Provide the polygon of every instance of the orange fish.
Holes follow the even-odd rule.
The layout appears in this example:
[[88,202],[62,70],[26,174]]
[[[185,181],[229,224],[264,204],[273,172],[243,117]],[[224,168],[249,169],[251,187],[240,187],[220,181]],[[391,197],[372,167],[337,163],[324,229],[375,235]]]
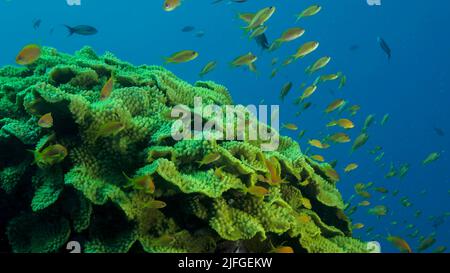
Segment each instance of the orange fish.
[[339,143],[346,143],[351,141],[349,136],[347,134],[343,133],[336,133],[331,136],[330,135],[330,139],[334,142]]
[[150,201],[147,205],[148,208],[156,209],[160,209],[166,207],[167,204],[165,202],[158,200],[154,200]]
[[16,63],[22,65],[29,65],[33,63],[40,58],[41,54],[41,47],[35,44],[31,44],[26,46],[19,52],[19,53],[16,57]]
[[328,113],[332,112],[340,107],[345,104],[345,100],[341,99],[338,99],[332,102],[332,103],[328,105],[325,111],[327,113]]
[[402,252],[412,253],[412,251],[409,245],[403,238],[395,236],[389,236],[388,235],[387,240],[400,250]]
[[100,95],[100,100],[103,100],[109,97],[113,89],[114,85],[114,80],[112,76],[107,80],[107,81],[102,88]]
[[315,155],[311,156],[311,158],[317,161],[322,162],[324,161],[324,157],[320,155]]
[[265,188],[260,186],[252,186],[248,188],[248,192],[253,195],[260,197],[262,197],[268,194],[269,192],[270,191]]
[[38,126],[42,127],[43,128],[51,128],[53,125],[53,118],[51,113],[48,113],[42,116],[41,117],[38,122]]
[[280,246],[276,248],[271,251],[271,253],[294,253],[293,249],[291,248],[293,247],[285,246]]
[[181,0],[165,0],[163,5],[163,9],[168,12],[172,11],[181,5]]
[[325,175],[331,180],[333,181],[331,182],[336,182],[340,180],[339,174],[330,166],[324,168]]

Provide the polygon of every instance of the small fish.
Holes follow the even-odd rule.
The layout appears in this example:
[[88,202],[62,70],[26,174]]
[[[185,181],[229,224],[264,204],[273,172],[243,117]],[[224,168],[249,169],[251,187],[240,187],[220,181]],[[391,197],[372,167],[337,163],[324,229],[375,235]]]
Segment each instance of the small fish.
[[433,250],[433,253],[444,253],[447,249],[447,247],[443,246],[439,246]]
[[445,134],[444,132],[441,128],[435,127],[433,128],[435,132],[437,135],[442,137],[446,135]]
[[374,189],[374,190],[380,193],[384,194],[388,193],[388,189],[387,189],[383,187],[377,187],[375,188]]
[[259,47],[263,49],[263,50],[267,50],[271,47],[269,47],[269,42],[265,33],[263,33],[259,35],[254,37],[254,39]]
[[377,152],[382,150],[382,147],[380,146],[375,146],[374,149],[370,150],[369,153],[372,154],[376,154]]
[[401,252],[412,253],[412,251],[409,245],[403,238],[396,236],[391,236],[391,235],[386,238],[388,242],[392,243],[394,246],[398,248]]
[[303,206],[307,209],[312,209],[312,207],[311,203],[309,199],[305,197],[301,197],[301,201]]
[[384,125],[389,119],[390,115],[389,114],[385,114],[382,119],[380,123],[381,126],[385,126]]
[[277,67],[276,69],[275,67],[271,72],[270,79],[271,79],[275,77],[278,71]]
[[292,82],[288,81],[290,82],[285,83],[282,88],[280,94],[280,98],[283,102],[284,99],[287,95],[291,89],[293,85]]
[[248,188],[247,191],[251,194],[258,197],[262,197],[266,196],[269,192],[270,191],[265,188],[260,186],[252,186]]
[[217,62],[215,61],[211,61],[207,63],[202,69],[199,74],[200,77],[202,77],[207,74],[209,73],[216,68],[217,64]]
[[336,121],[336,124],[342,128],[347,129],[355,128],[354,127],[354,125],[352,121],[348,119],[342,118],[344,119],[340,119]]
[[280,246],[270,251],[270,253],[294,253],[294,249],[293,251],[292,247],[288,246]]
[[322,7],[319,5],[312,5],[310,6],[301,12],[296,16],[296,21],[300,20],[301,18],[313,16],[317,14],[321,11]]
[[304,135],[306,132],[306,130],[303,130],[299,132],[297,136],[300,140]]
[[169,12],[174,10],[180,6],[181,4],[181,0],[165,0],[163,4],[163,10]]
[[363,201],[362,200],[359,204],[358,202],[358,206],[364,206],[362,207],[370,206],[370,202],[366,200]]
[[312,155],[311,158],[315,160],[320,162],[324,162],[324,157],[320,155]]
[[356,113],[360,110],[360,106],[358,105],[353,105],[349,107],[348,110],[349,111],[350,111],[352,116],[356,115]]
[[352,44],[349,48],[350,51],[355,51],[359,49],[359,45],[355,44],[353,46]]
[[367,191],[364,190],[356,192],[358,195],[362,197],[367,199],[371,198],[371,194]]
[[380,37],[377,37],[377,40],[379,44],[383,51],[387,54],[388,58],[389,61],[391,58],[391,50],[390,48],[384,39]]
[[33,25],[34,30],[36,30],[40,27],[42,20],[40,19],[34,19],[32,23]]
[[332,58],[328,56],[324,56],[315,61],[315,63],[305,69],[305,72],[310,75],[325,67],[330,61],[331,59]]
[[84,36],[93,35],[98,33],[98,31],[95,27],[87,25],[78,25],[73,27],[66,25],[64,25],[68,30],[69,33],[68,36],[72,36],[73,34],[84,35]]
[[35,44],[32,44],[25,46],[19,53],[16,57],[16,63],[20,65],[28,65],[32,64],[40,58],[41,54],[41,47]]
[[329,104],[325,110],[325,113],[330,113],[343,106],[347,102],[343,99],[336,99],[336,100]]
[[254,29],[251,33],[249,37],[251,39],[259,36],[263,34],[264,34],[268,27],[264,25],[262,25]]
[[305,30],[302,28],[298,27],[295,27],[288,29],[282,33],[281,37],[275,40],[272,44],[269,49],[269,51],[273,51],[279,48],[283,42],[284,43],[289,42],[299,38],[305,33]]
[[37,150],[35,151],[31,151],[34,155],[34,162],[32,163],[37,163],[38,167],[43,168],[62,162],[68,154],[68,153],[67,149],[63,146],[59,144],[54,144],[56,145],[51,145],[47,147],[43,150],[41,151]]
[[369,127],[373,124],[375,117],[375,115],[371,114],[369,114],[366,118],[364,124],[362,131],[362,132],[366,132]]
[[102,88],[102,89],[100,93],[100,100],[104,100],[110,96],[114,87],[114,79],[112,75],[106,82]]
[[165,63],[183,63],[191,61],[197,58],[199,54],[198,53],[198,52],[191,50],[184,50],[175,53],[170,56],[165,58]]
[[423,165],[428,164],[435,161],[439,159],[440,155],[439,153],[435,152],[431,153],[422,161],[422,163]]
[[248,53],[237,57],[231,62],[231,66],[236,67],[244,66],[245,65],[249,66],[257,60],[257,56],[250,52]]
[[312,103],[310,102],[305,102],[302,106],[303,110],[306,110],[312,106]]
[[329,147],[329,145],[327,144],[323,144],[320,140],[314,139],[312,139],[308,141],[309,144],[314,147],[321,149],[325,149]]
[[398,176],[401,178],[403,178],[408,173],[410,166],[408,163],[403,163],[405,164],[400,165],[398,172]]
[[159,200],[153,200],[146,204],[147,209],[148,208],[155,209],[161,209],[167,206],[168,205],[164,202]]
[[397,170],[392,162],[391,162],[389,171],[388,172],[385,176],[385,178],[390,178],[394,177],[398,174]]
[[386,206],[382,205],[378,205],[373,208],[369,209],[368,212],[369,214],[379,216],[383,216],[387,215],[388,209]]
[[337,72],[336,74],[330,74],[322,75],[318,78],[318,82],[320,83],[324,82],[329,81],[337,80],[340,76]]
[[309,97],[317,90],[317,86],[315,85],[311,85],[307,87],[303,92],[302,97],[301,95],[300,99],[303,100]]
[[269,20],[276,10],[277,9],[273,6],[269,7],[267,7],[260,10],[259,10],[248,24],[248,25],[242,28],[246,31],[251,31],[258,27],[262,25],[268,20]]
[[347,134],[343,133],[339,133],[341,132],[333,134],[329,138],[330,140],[336,143],[346,143],[351,141],[350,137]]
[[296,218],[299,222],[305,224],[311,222],[311,220],[312,220],[310,216],[305,214],[302,214],[297,217]]
[[236,17],[242,20],[246,23],[249,24],[251,22],[255,15],[254,13],[237,13]]
[[195,34],[195,37],[200,38],[202,38],[205,34],[205,32],[200,30],[201,31],[197,31]]
[[343,89],[341,88],[345,87],[347,80],[347,78],[345,74],[344,76],[341,72],[340,74],[340,80],[339,84],[338,89]]
[[271,62],[272,67],[273,66],[277,64],[279,59],[276,57],[274,57]]
[[42,116],[41,116],[38,122],[38,126],[42,127],[43,128],[51,128],[53,125],[53,120],[52,113],[48,113]]
[[298,48],[297,52],[293,55],[291,56],[295,59],[302,58],[316,50],[319,46],[319,42],[315,41],[311,41],[304,44],[300,47]]
[[358,168],[358,164],[355,163],[351,163],[349,164],[345,167],[344,172],[346,172],[347,173],[352,171]]
[[194,28],[196,27],[190,26],[186,26],[182,28],[181,31],[184,32],[190,32],[196,29]]
[[336,170],[335,170],[330,166],[326,166],[323,170],[325,174],[331,181],[335,183],[339,181],[340,179],[340,177]]
[[127,179],[128,183],[129,184],[124,187],[132,187],[137,190],[144,190],[146,193],[153,194],[155,190],[155,185],[153,181],[153,178],[149,175],[145,175],[133,178],[131,178],[123,172],[122,172],[126,179]]
[[365,133],[361,133],[355,140],[352,146],[352,151],[354,151],[358,149],[366,143],[369,138],[369,135]]
[[99,127],[98,131],[96,133],[94,138],[95,140],[100,137],[104,137],[113,136],[117,135],[118,133],[125,129],[125,125],[123,122],[119,121],[109,121]]
[[295,131],[298,130],[298,126],[292,123],[287,123],[289,124],[283,124],[283,128],[285,128],[289,130]]
[[355,229],[360,229],[364,228],[364,224],[362,223],[355,223],[352,228]]
[[200,167],[204,165],[207,165],[212,163],[220,159],[221,155],[219,153],[213,152],[204,156],[202,160],[196,162],[200,164]]
[[421,241],[419,247],[417,248],[418,252],[421,252],[431,247],[436,241],[436,239],[434,237],[430,236]]

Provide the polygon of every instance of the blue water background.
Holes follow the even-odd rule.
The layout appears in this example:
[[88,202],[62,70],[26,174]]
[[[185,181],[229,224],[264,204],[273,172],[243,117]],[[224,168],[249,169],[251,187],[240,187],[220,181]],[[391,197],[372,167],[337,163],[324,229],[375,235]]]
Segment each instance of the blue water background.
[[[449,0],[410,0],[406,1],[382,0],[382,6],[368,6],[365,0],[313,1],[286,0],[282,1],[255,0],[242,4],[224,2],[211,6],[211,0],[187,0],[175,11],[168,13],[162,10],[162,1],[105,1],[81,0],[82,6],[68,6],[64,0],[28,1],[0,1],[0,30],[1,44],[0,65],[14,64],[14,59],[20,48],[29,43],[37,43],[57,48],[59,51],[71,53],[88,44],[99,53],[110,51],[120,58],[135,64],[150,64],[163,65],[163,57],[180,50],[192,49],[201,54],[194,62],[165,66],[182,78],[192,83],[200,79],[197,75],[202,66],[212,59],[220,64],[206,79],[215,81],[228,87],[236,104],[258,104],[263,99],[265,104],[279,104],[279,92],[282,85],[288,81],[294,82],[294,88],[281,105],[281,122],[295,123],[308,133],[299,141],[303,151],[308,147],[307,139],[320,137],[340,130],[324,126],[334,115],[323,115],[323,109],[336,98],[344,98],[351,104],[358,104],[362,108],[353,119],[357,127],[348,132],[353,139],[357,136],[367,115],[375,113],[376,123],[369,129],[370,141],[357,152],[350,154],[351,144],[338,144],[325,151],[310,150],[324,156],[329,161],[336,159],[340,162],[336,167],[342,178],[338,186],[346,200],[354,193],[354,183],[371,181],[392,191],[398,189],[400,193],[380,201],[381,194],[374,193],[370,201],[374,205],[382,204],[389,206],[389,215],[379,218],[367,214],[367,208],[360,208],[352,217],[353,221],[364,223],[366,227],[372,226],[376,229],[368,236],[364,229],[354,231],[355,236],[368,240],[381,241],[383,251],[398,251],[385,241],[387,234],[403,236],[415,250],[419,240],[406,236],[414,230],[406,230],[406,224],[414,224],[425,237],[435,231],[437,242],[430,250],[442,245],[450,247],[450,217],[435,229],[429,217],[449,212],[450,182],[449,172],[450,98],[450,31]],[[264,52],[252,41],[245,37],[241,29],[243,23],[236,18],[236,11],[252,12],[273,4],[278,9],[268,23],[268,35],[270,42],[289,27],[300,26],[307,30],[304,36],[272,53]],[[316,59],[327,54],[333,58],[324,73],[344,72],[348,79],[346,87],[338,91],[336,83],[325,83],[310,99],[314,106],[299,117],[294,116],[299,109],[291,102],[301,94],[300,86],[302,82],[310,83],[315,78],[307,78],[303,70]],[[272,58],[277,57],[282,61],[295,51],[300,44],[311,40],[320,40],[320,47],[315,53],[282,69],[274,79],[269,79]],[[258,76],[244,69],[231,69],[228,64],[233,58],[251,51],[258,55],[257,67],[260,72]],[[68,36],[64,25],[90,24],[98,28],[99,34],[92,36]],[[411,163],[411,169],[404,179],[384,179],[391,161],[397,166],[403,163]],[[314,2],[323,5],[323,11],[314,17],[295,22],[294,15]],[[383,146],[385,167],[377,167],[368,151],[378,145]],[[392,48],[392,58],[389,62],[376,41],[377,36],[383,37]],[[441,159],[423,167],[421,162],[430,152],[441,152]],[[342,170],[349,162],[357,162],[360,167],[351,174],[344,174]],[[414,204],[407,209],[400,204],[400,197],[407,197]],[[42,25],[37,31],[32,28],[33,18],[42,18]],[[182,33],[180,28],[190,24],[197,29],[190,33]],[[381,128],[379,121],[386,112],[392,118]],[[447,134],[443,137],[437,135],[432,127],[439,127]],[[205,31],[205,37],[195,37],[195,31]],[[296,133],[283,129],[283,133],[296,138]],[[419,218],[413,217],[416,210],[424,211]],[[359,47],[355,50],[348,49],[354,45]],[[363,199],[357,198],[352,203],[357,203]]]

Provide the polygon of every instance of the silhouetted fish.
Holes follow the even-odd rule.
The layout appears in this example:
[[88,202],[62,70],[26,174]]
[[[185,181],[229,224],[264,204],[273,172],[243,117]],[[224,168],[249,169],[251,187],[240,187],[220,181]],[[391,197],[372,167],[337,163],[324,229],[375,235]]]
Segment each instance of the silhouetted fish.
[[265,34],[264,33],[260,35],[255,37],[255,40],[258,45],[259,46],[264,50],[270,49],[269,48],[269,43],[267,38]]
[[377,37],[377,40],[379,44],[383,51],[387,54],[388,58],[389,61],[391,57],[391,50],[390,48],[383,38],[379,37]]
[[69,36],[73,35],[75,32],[75,34],[84,35],[93,35],[97,33],[98,32],[96,28],[88,25],[80,25],[73,27],[71,27],[67,25],[65,25],[69,32]]
[[359,49],[359,45],[355,44],[353,46],[352,44],[349,48],[350,51],[355,51]]
[[186,26],[182,28],[181,31],[184,32],[190,32],[194,30],[196,28],[192,26]]
[[434,127],[434,131],[435,131],[437,135],[441,136],[445,136],[445,135],[444,131],[440,128],[436,127]]
[[33,22],[33,28],[36,30],[40,27],[42,20],[40,19],[34,19]]

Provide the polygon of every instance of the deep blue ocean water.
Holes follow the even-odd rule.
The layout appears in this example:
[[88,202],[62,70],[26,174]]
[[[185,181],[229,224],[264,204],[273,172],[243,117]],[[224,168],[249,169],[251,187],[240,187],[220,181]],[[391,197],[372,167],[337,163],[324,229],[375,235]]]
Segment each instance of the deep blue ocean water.
[[[307,140],[340,130],[324,126],[331,118],[323,113],[323,109],[336,98],[344,98],[351,104],[358,104],[362,108],[352,120],[357,126],[348,132],[352,139],[356,138],[367,115],[374,114],[376,123],[368,129],[370,140],[359,150],[350,154],[351,143],[334,145],[325,151],[310,150],[324,155],[327,161],[338,159],[337,169],[343,179],[337,184],[346,200],[354,193],[353,186],[357,183],[373,182],[390,190],[387,199],[379,200],[382,194],[373,194],[370,205],[386,205],[389,209],[388,215],[380,218],[367,214],[368,208],[360,207],[351,217],[354,222],[364,223],[365,228],[355,231],[354,235],[365,240],[378,240],[386,252],[399,252],[384,239],[389,234],[404,237],[415,251],[421,236],[435,235],[437,241],[427,252],[439,246],[450,246],[450,217],[441,217],[441,223],[432,219],[450,211],[449,139],[450,133],[450,31],[449,0],[411,0],[405,1],[381,0],[381,6],[369,6],[365,0],[314,1],[282,0],[250,0],[242,4],[227,2],[211,5],[212,0],[185,0],[179,8],[172,12],[165,12],[162,8],[163,0],[109,1],[81,0],[81,6],[68,6],[65,0],[18,1],[0,1],[0,31],[1,43],[0,66],[14,63],[15,56],[24,45],[34,43],[54,47],[63,52],[71,53],[88,44],[99,53],[110,51],[120,58],[137,65],[144,64],[164,65],[164,57],[181,50],[190,49],[198,51],[200,56],[192,62],[165,66],[178,76],[192,83],[199,79],[198,72],[208,61],[215,60],[220,65],[205,77],[228,87],[236,104],[258,104],[263,98],[265,104],[280,104],[281,122],[296,124],[307,132],[299,142],[304,151],[308,146]],[[262,51],[253,40],[248,39],[240,28],[244,23],[235,17],[237,12],[254,12],[273,4],[278,9],[268,23],[267,36],[270,42],[289,27],[300,26],[306,29],[305,35],[273,52]],[[324,72],[331,73],[342,71],[348,78],[347,85],[339,91],[335,82],[324,83],[311,98],[312,107],[296,118],[297,107],[292,102],[301,94],[300,83],[313,80],[304,74],[304,68],[325,54],[333,58]],[[320,41],[320,48],[309,56],[280,70],[275,78],[270,79],[271,61],[276,56],[282,61],[295,52],[299,45],[310,40]],[[256,65],[260,74],[256,75],[244,69],[231,69],[229,63],[234,58],[250,51],[259,56]],[[87,24],[97,27],[99,34],[91,36],[67,36],[67,31],[63,24],[72,25]],[[404,163],[411,164],[410,172],[403,178],[384,179],[392,161],[397,166]],[[314,3],[322,4],[323,9],[318,15],[295,22],[294,15]],[[385,154],[382,167],[375,164],[369,150],[381,145]],[[291,80],[295,85],[283,103],[278,99],[281,86]],[[377,36],[383,37],[392,49],[392,58],[389,62],[377,41]],[[442,155],[437,161],[425,166],[421,163],[430,152],[438,152]],[[343,169],[350,162],[357,162],[360,167],[350,174],[344,174]],[[379,125],[382,115],[390,113],[390,119],[384,127]],[[412,203],[412,207],[403,207],[399,201],[406,196]],[[42,19],[42,25],[35,31],[32,26],[33,19]],[[187,25],[196,27],[193,32],[185,33],[180,30]],[[417,238],[408,237],[416,228],[420,230]],[[283,133],[296,138],[297,133],[283,129]],[[441,128],[446,135],[437,135],[433,127]],[[199,30],[206,34],[200,38],[194,35]],[[366,227],[374,227],[374,232],[367,234]],[[414,212],[422,210],[421,216],[416,218]],[[390,193],[399,189],[399,194],[395,197]],[[414,229],[407,229],[407,224],[415,224]],[[352,203],[357,203],[363,199],[356,197]]]

